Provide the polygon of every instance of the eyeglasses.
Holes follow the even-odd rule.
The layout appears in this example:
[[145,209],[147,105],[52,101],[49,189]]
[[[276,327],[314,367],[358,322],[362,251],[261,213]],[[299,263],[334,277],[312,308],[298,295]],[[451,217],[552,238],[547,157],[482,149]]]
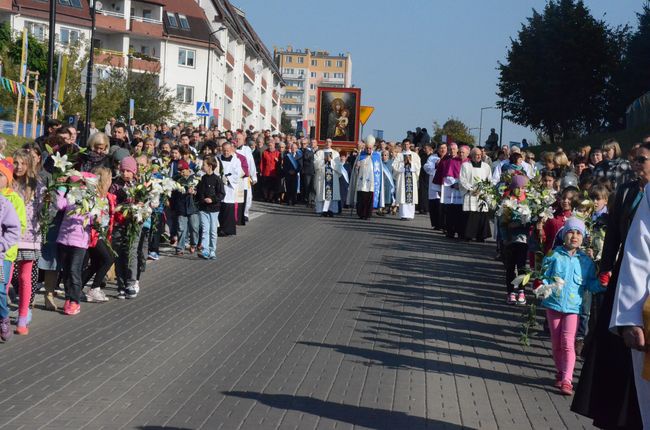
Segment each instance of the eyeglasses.
[[642,164],[646,162],[650,158],[645,156],[637,156],[632,160],[635,161],[637,163]]

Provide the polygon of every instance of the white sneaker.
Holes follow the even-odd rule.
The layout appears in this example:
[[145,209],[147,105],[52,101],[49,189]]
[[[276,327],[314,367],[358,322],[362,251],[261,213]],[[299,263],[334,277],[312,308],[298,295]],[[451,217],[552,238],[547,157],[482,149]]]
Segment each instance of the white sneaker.
[[86,301],[90,303],[97,302],[97,303],[101,302],[105,302],[109,300],[106,296],[104,292],[99,288],[93,288],[95,289],[91,289],[86,293],[85,298],[86,296]]

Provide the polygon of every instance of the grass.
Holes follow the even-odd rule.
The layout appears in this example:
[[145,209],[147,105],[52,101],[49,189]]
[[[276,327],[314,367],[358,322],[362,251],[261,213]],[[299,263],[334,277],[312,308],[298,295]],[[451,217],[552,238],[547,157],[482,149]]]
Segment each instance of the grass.
[[0,137],[7,139],[7,147],[5,150],[5,155],[9,155],[26,143],[33,142],[33,139],[29,138],[25,138],[21,136],[16,136],[4,134],[0,133]]

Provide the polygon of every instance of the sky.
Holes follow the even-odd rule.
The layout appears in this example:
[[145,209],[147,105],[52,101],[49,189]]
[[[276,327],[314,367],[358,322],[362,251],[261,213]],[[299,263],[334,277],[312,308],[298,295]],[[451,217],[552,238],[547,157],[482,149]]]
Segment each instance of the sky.
[[[384,130],[385,139],[395,140],[404,138],[407,130],[425,126],[432,135],[433,122],[443,123],[451,117],[462,120],[478,139],[481,108],[492,106],[497,102],[498,62],[505,60],[510,43],[534,8],[542,12],[546,0],[234,0],[230,2],[242,9],[270,51],[276,46],[328,51],[332,53],[350,52],[352,59],[352,79],[354,86],[362,89],[361,104],[375,107],[375,112],[364,128],[364,137],[376,129]],[[640,11],[644,0],[584,0],[594,16],[613,25],[629,24],[636,28],[636,12]],[[503,141],[537,140],[533,131],[505,120],[503,127]],[[483,112],[482,142],[486,139],[492,126],[499,132],[500,110],[486,108]]]

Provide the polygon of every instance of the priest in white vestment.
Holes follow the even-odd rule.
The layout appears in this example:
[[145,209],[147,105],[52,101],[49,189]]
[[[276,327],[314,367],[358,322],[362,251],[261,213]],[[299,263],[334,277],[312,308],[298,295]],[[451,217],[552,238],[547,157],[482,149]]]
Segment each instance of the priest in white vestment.
[[631,350],[637,398],[643,422],[643,429],[650,429],[650,185],[647,185],[643,196],[629,230],[624,248],[624,256],[621,267],[610,323],[610,329],[622,336],[626,344]]
[[315,211],[322,216],[333,217],[333,214],[339,212],[340,202],[341,198],[340,193],[340,182],[339,178],[347,174],[341,161],[338,151],[326,148],[319,151],[315,154],[314,161],[315,176],[313,183],[315,191]]
[[222,179],[224,183],[225,192],[225,196],[222,202],[219,214],[219,227],[218,232],[219,236],[227,236],[236,234],[236,218],[235,207],[240,189],[240,182],[243,175],[243,170],[240,162],[231,143],[227,142],[222,145],[222,153],[219,157],[222,167]]
[[395,188],[396,203],[399,207],[399,214],[401,219],[413,219],[415,215],[415,209],[418,202],[418,183],[421,167],[420,156],[410,151],[411,141],[405,138],[402,143],[404,149],[402,153],[395,157],[392,166],[396,189]]

